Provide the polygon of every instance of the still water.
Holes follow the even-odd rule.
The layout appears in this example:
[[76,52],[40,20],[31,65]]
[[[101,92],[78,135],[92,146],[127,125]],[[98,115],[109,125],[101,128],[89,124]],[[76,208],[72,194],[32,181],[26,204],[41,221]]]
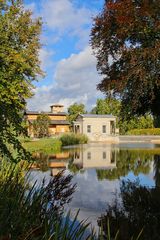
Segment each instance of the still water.
[[149,143],[138,143],[106,144],[99,144],[94,143],[86,145],[76,146],[72,148],[66,148],[60,153],[47,155],[42,153],[36,153],[34,157],[38,160],[34,167],[31,174],[34,180],[41,181],[44,177],[48,180],[62,170],[65,169],[66,173],[71,173],[73,176],[73,183],[77,184],[76,190],[74,194],[71,202],[68,207],[72,209],[73,212],[80,208],[80,212],[79,216],[80,220],[88,218],[89,221],[96,227],[97,219],[105,211],[107,204],[112,202],[117,192],[118,195],[121,180],[127,180],[134,181],[138,178],[141,184],[149,187],[160,186],[160,145]]

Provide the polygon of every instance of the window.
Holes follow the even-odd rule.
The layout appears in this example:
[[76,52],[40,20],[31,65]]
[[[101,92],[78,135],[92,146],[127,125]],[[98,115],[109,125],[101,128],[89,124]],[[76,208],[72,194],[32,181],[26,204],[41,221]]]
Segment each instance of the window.
[[106,159],[106,152],[103,152],[103,159]]
[[106,133],[106,125],[103,125],[102,128],[102,133]]
[[80,133],[80,126],[79,125],[75,125],[75,133]]
[[87,125],[87,132],[90,133],[91,133],[91,125]]
[[91,159],[91,152],[87,152],[87,159]]

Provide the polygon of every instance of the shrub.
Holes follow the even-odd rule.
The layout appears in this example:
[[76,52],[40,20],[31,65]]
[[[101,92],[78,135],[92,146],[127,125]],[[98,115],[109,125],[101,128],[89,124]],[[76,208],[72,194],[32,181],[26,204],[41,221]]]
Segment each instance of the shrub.
[[128,135],[160,135],[160,128],[153,128],[149,129],[134,129],[127,132]]
[[60,137],[60,141],[62,142],[62,146],[66,146],[80,144],[84,144],[88,142],[88,137],[86,135],[82,134],[76,134],[73,133],[69,134],[65,134]]
[[[0,218],[0,239],[14,240],[23,239],[29,240],[52,239],[56,240],[60,239],[77,239],[85,233],[88,225],[84,220],[81,224],[77,224],[78,221],[76,216],[73,222],[69,224],[69,219],[70,215],[64,218],[64,205],[71,200],[71,196],[75,188],[75,185],[71,184],[72,175],[65,176],[62,171],[47,184],[43,181],[40,186],[36,185],[30,186],[28,177],[28,182],[23,174],[24,168],[18,168],[16,164],[9,164],[8,168],[6,164],[1,164],[0,172],[3,177],[3,181],[0,181],[0,207],[1,211]],[[68,235],[68,238],[64,237]]]
[[107,226],[108,218],[110,223],[110,231],[111,237],[116,235],[118,229],[119,231],[118,240],[139,239],[148,240],[155,240],[159,239],[160,233],[160,196],[159,198],[160,191],[159,187],[152,188],[148,188],[140,185],[139,181],[134,182],[126,181],[122,181],[120,188],[120,194],[113,200],[112,204],[107,206],[106,212],[99,220],[99,224],[102,228],[105,236],[108,232]]

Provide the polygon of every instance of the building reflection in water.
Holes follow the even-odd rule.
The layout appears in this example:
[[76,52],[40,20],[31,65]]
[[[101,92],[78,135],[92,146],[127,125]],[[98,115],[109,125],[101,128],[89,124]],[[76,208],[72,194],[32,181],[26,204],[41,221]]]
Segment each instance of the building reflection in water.
[[73,173],[86,171],[84,170],[93,168],[100,169],[109,169],[116,168],[116,158],[118,150],[118,148],[98,146],[99,147],[91,146],[85,146],[85,145],[80,148],[71,149],[66,152],[61,153],[57,154],[49,155],[48,160],[48,166],[51,170],[51,175],[54,176],[60,171],[67,169]]
[[56,175],[61,171],[66,169],[68,164],[68,162],[70,159],[70,153],[68,152],[61,152],[63,153],[52,154],[54,155],[49,155],[48,162],[48,166],[51,170],[51,176],[55,176]]
[[33,169],[41,170],[42,171],[46,171],[51,168],[51,176],[55,176],[57,174],[61,171],[67,169],[71,172],[74,173],[81,172],[82,174],[85,170],[90,169],[111,169],[116,168],[117,152],[118,154],[119,150],[117,147],[105,146],[101,145],[97,146],[89,144],[87,145],[82,145],[82,146],[78,148],[74,148],[66,150],[64,152],[53,154],[48,155],[43,153],[36,153],[32,156],[36,159],[36,161],[32,166]]
[[75,150],[73,153],[73,164],[80,166],[84,169],[93,168],[112,168],[116,167],[116,151],[118,151],[118,149],[111,148],[107,147],[100,146],[96,147],[92,146],[86,147],[85,146],[80,149]]

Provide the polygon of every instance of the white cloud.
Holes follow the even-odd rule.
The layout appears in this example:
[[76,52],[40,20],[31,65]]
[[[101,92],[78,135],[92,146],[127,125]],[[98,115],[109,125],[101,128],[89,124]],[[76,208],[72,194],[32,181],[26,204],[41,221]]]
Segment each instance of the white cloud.
[[78,9],[74,7],[73,2],[72,2],[69,0],[49,0],[44,2],[44,6],[43,15],[47,21],[47,23],[50,28],[54,28],[59,30],[62,31],[66,31],[69,29],[76,29],[85,24],[88,24],[90,21],[90,17],[91,13],[88,9],[84,8],[83,7]]
[[91,47],[87,47],[78,54],[73,54],[68,58],[59,61],[55,70],[54,80],[53,84],[36,89],[36,93],[34,97],[28,102],[29,109],[36,110],[49,110],[49,105],[50,105],[56,102],[63,103],[67,109],[67,107],[75,102],[80,102],[85,104],[89,110],[96,101],[96,97],[102,97],[101,93],[96,90],[96,84],[100,81],[100,77],[96,70],[96,58],[92,54]]
[[46,0],[48,1],[43,1],[41,14],[44,20],[44,21],[51,31],[55,32],[58,36],[69,35],[67,36],[73,37],[75,36],[79,38],[79,43],[76,45],[81,49],[88,44],[89,37],[90,27],[92,21],[92,17],[94,13],[94,11],[84,7],[77,8],[74,4],[74,1],[68,0]]
[[52,51],[50,51],[46,49],[42,48],[41,50],[40,48],[39,54],[39,58],[41,62],[41,67],[44,71],[54,63],[52,61],[51,58],[53,56],[54,52]]

